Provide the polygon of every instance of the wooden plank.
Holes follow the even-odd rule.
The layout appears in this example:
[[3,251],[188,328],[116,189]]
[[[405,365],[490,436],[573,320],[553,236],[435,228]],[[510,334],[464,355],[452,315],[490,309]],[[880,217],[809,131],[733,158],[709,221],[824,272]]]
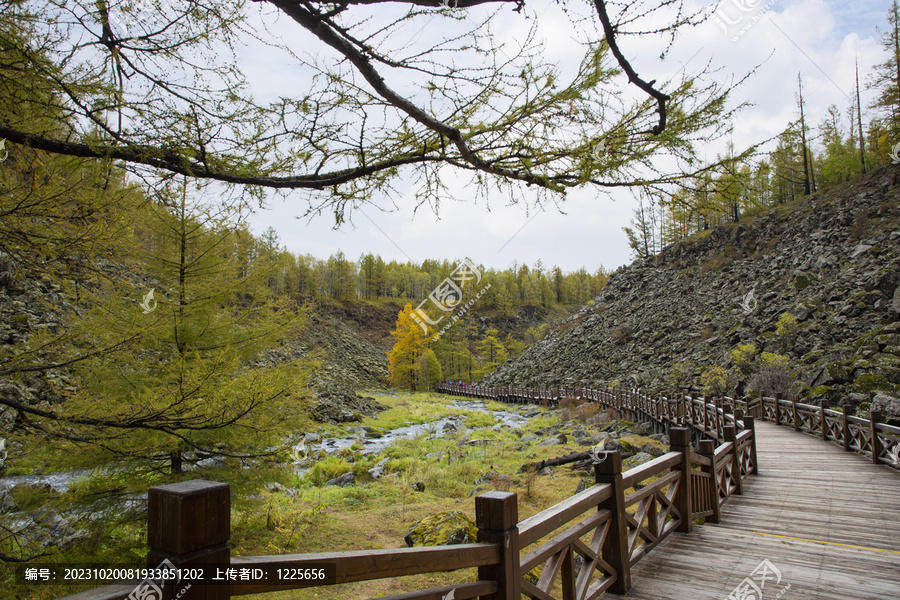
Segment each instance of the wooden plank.
[[722,457],[728,454],[733,451],[733,442],[727,442],[718,446],[715,450],[714,455],[717,463],[721,461]]
[[135,584],[120,584],[109,585],[80,592],[57,599],[59,600],[126,600],[135,591]]
[[707,467],[712,464],[710,459],[702,455],[692,451],[691,450],[690,455],[691,462],[697,464],[701,466]]
[[757,421],[759,476],[746,479],[744,496],[733,496],[725,506],[720,525],[695,525],[692,534],[673,533],[634,567],[630,600],[723,599],[766,558],[781,571],[781,585],[764,588],[764,598],[775,598],[785,585],[792,584],[782,598],[814,598],[818,600],[877,599],[895,598],[900,587],[900,500],[900,475],[888,467],[871,465],[869,458],[842,451],[840,446],[809,434],[795,434],[791,429]]
[[496,565],[478,566],[478,579],[497,581],[498,591],[490,596],[490,600],[520,600],[520,587],[519,564],[520,548],[518,528],[518,512],[517,497],[515,493],[493,491],[477,496],[475,500],[477,533],[479,542],[495,544],[501,550],[501,562]]

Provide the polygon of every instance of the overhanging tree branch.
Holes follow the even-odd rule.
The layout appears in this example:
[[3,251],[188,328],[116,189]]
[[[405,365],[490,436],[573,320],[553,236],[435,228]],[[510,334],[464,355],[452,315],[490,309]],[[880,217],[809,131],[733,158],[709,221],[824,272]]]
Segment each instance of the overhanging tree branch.
[[[584,61],[574,75],[544,59],[536,36],[505,43],[491,34],[495,15],[481,14],[471,28],[465,22],[466,9],[478,6],[524,6],[519,0],[356,0],[328,4],[314,0],[255,0],[290,18],[316,39],[302,56],[258,24],[245,27],[245,16],[236,5],[219,15],[217,0],[190,0],[156,9],[147,26],[123,30],[121,10],[89,0],[46,6],[26,0],[36,29],[14,39],[8,57],[0,56],[0,71],[20,62],[32,69],[46,90],[44,98],[17,89],[28,111],[46,119],[0,117],[0,139],[50,153],[117,161],[127,166],[244,186],[255,196],[263,189],[308,190],[311,201],[307,214],[329,206],[340,222],[346,209],[396,191],[392,182],[401,178],[418,179],[420,198],[441,193],[442,166],[470,173],[483,194],[492,185],[501,185],[518,201],[512,184],[520,182],[559,194],[574,186],[643,187],[675,181],[683,169],[663,174],[651,159],[667,151],[690,168],[694,141],[719,126],[726,89],[689,80],[669,93],[679,98],[679,111],[670,111],[670,97],[637,75],[620,50],[618,35],[656,35],[693,22],[680,16],[666,27],[640,32],[612,25],[605,0],[587,6],[600,17],[606,45],[588,36]],[[238,63],[221,58],[219,44],[235,51],[244,32],[270,48],[286,52],[300,67],[286,72],[297,92],[287,92],[269,105],[254,101]],[[657,101],[614,102],[609,93],[620,68],[634,85]],[[447,26],[430,39],[394,44],[421,21],[443,18]],[[409,6],[382,20],[354,16],[348,6],[374,4]],[[617,142],[604,154],[595,153],[598,133],[616,131]],[[622,22],[628,23],[683,0],[658,0],[656,7]],[[403,84],[387,83],[397,73]]]
[[649,82],[644,81],[634,70],[617,45],[615,29],[610,20],[606,7],[605,0],[593,0],[603,27],[605,37],[611,51],[619,64],[628,76],[629,81],[657,100],[658,105],[659,123],[650,131],[654,135],[658,135],[665,129],[667,116],[666,101],[670,99],[670,96],[654,88],[655,79]]

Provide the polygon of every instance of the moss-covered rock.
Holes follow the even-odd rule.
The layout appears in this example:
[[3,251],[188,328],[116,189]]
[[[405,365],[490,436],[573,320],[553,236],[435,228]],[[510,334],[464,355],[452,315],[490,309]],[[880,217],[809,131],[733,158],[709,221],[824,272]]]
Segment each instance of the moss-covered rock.
[[802,290],[806,288],[810,285],[810,281],[809,277],[805,274],[799,274],[794,278],[793,282],[793,286],[798,290]]
[[873,373],[867,373],[857,377],[852,386],[856,391],[867,393],[881,389],[885,389],[891,387],[883,376]]
[[642,445],[636,436],[626,436],[617,440],[622,451],[634,454],[640,453]]
[[474,523],[461,511],[450,511],[452,512],[439,513],[423,518],[412,525],[404,539],[408,547],[446,545],[472,543],[476,542],[477,530]]

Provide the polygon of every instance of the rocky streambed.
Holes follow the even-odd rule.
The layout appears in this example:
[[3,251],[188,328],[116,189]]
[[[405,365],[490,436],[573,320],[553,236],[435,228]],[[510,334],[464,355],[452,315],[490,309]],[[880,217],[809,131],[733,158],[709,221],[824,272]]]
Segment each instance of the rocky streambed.
[[[381,452],[388,446],[400,439],[410,439],[425,435],[441,437],[451,432],[466,431],[465,418],[459,415],[449,415],[428,423],[416,424],[411,423],[392,430],[382,432],[368,426],[351,426],[346,429],[348,436],[323,438],[318,434],[314,433],[307,434],[296,450],[301,451],[321,451],[327,454],[337,453],[345,449],[354,449],[364,455],[376,454]],[[497,430],[505,427],[521,428],[532,418],[541,412],[539,408],[531,406],[515,412],[498,411],[491,413],[482,401],[472,401],[456,400],[447,407],[476,413],[493,414],[496,421],[491,427]]]

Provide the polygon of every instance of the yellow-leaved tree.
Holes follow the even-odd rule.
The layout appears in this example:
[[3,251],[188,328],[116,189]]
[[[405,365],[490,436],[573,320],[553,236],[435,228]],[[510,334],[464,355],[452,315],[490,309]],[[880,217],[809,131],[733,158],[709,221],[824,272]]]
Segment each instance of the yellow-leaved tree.
[[411,304],[407,303],[403,310],[399,312],[395,330],[390,333],[396,339],[393,348],[387,353],[389,362],[388,382],[392,385],[399,388],[404,388],[414,391],[420,387],[428,384],[420,379],[420,361],[427,349],[430,332],[424,330],[420,324],[422,320],[418,318]]

